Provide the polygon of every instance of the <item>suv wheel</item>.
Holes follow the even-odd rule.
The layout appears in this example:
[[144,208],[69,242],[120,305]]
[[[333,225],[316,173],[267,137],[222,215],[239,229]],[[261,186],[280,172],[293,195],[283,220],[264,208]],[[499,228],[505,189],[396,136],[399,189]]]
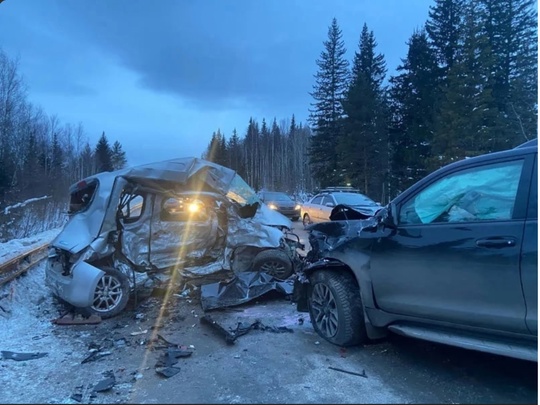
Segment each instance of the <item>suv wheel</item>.
[[94,294],[94,300],[92,305],[85,309],[86,314],[90,315],[94,314],[99,316],[104,319],[112,317],[117,315],[124,310],[128,302],[130,288],[128,279],[126,275],[117,269],[110,267],[104,267],[100,269],[106,272],[98,282]]
[[293,265],[288,255],[284,251],[275,249],[269,249],[258,253],[253,262],[253,271],[262,271],[279,280],[284,280],[290,277],[293,272]]
[[315,271],[310,277],[310,286],[308,300],[310,317],[314,328],[319,335],[331,343],[342,346],[349,346],[367,342],[368,338],[364,318],[364,311],[359,288],[352,274],[344,272],[324,271]]

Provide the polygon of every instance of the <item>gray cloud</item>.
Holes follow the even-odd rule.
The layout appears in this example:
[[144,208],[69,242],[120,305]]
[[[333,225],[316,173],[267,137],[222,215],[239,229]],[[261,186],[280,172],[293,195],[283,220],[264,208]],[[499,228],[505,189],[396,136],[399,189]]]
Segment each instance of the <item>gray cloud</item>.
[[[351,56],[357,45],[362,24],[366,21],[378,40],[380,51],[394,59],[388,63],[391,71],[405,53],[405,43],[413,29],[424,21],[430,1],[404,2],[400,0],[377,1],[365,0],[348,1],[344,0],[326,1],[313,0],[265,1],[241,0],[163,0],[152,2],[137,0],[94,1],[33,0],[25,7],[27,28],[34,30],[34,48],[40,48],[38,53],[48,49],[48,67],[60,70],[64,91],[84,89],[84,70],[76,69],[85,64],[99,63],[98,59],[92,60],[86,53],[89,48],[94,48],[140,75],[140,85],[156,91],[175,94],[187,98],[192,105],[202,108],[257,105],[263,109],[291,111],[308,108],[316,59],[319,55],[332,17],[336,16],[344,32],[344,37]],[[51,80],[53,87],[59,85],[58,81]],[[423,10],[424,16],[418,17],[418,10]],[[401,21],[402,26],[396,26],[396,21]],[[415,17],[409,22],[408,14]],[[401,55],[394,51],[399,48]]]

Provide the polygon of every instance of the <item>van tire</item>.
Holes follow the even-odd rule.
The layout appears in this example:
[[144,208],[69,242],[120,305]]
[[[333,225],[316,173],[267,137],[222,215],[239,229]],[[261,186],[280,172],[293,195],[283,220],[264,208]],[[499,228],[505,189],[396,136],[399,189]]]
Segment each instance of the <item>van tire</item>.
[[99,280],[94,293],[94,304],[83,309],[83,314],[88,316],[95,315],[99,316],[103,319],[111,318],[121,313],[126,307],[129,301],[130,289],[129,279],[124,273],[119,270],[112,267],[103,267],[100,269],[106,273]]

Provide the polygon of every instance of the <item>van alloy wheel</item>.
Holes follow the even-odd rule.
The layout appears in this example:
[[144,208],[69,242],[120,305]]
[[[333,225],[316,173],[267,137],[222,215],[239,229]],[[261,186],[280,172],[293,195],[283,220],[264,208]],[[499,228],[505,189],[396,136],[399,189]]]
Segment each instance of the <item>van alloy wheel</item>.
[[97,283],[94,293],[92,305],[81,310],[87,315],[97,315],[104,319],[114,317],[123,311],[127,305],[129,299],[130,289],[129,279],[124,273],[117,269],[112,267],[101,267],[100,269],[105,273]]

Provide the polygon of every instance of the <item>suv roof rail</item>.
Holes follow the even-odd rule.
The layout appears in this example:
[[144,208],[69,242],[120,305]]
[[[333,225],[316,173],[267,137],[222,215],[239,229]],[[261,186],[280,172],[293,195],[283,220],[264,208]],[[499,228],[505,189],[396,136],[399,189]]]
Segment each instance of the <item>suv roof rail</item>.
[[526,147],[530,147],[537,146],[538,144],[537,140],[539,139],[535,138],[517,146],[513,149],[517,149]]
[[349,186],[345,186],[341,187],[337,186],[339,187],[327,187],[319,191],[322,193],[325,192],[354,192],[359,193],[359,190]]

